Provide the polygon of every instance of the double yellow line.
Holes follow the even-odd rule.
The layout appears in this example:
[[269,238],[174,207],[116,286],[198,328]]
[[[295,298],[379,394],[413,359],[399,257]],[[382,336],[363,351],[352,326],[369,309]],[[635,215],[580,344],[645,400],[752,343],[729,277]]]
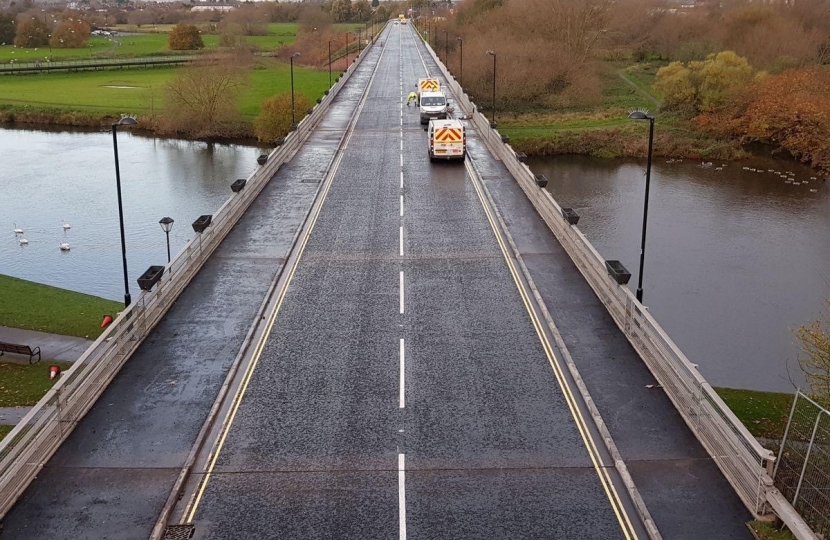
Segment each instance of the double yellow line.
[[485,196],[477,174],[468,158],[464,163],[472,182],[518,290],[561,389],[569,409],[589,454],[593,466],[624,534],[627,540],[636,540],[638,536],[633,526],[623,503],[606,468],[600,464],[600,453],[592,437],[588,426],[573,394],[542,324],[518,271],[509,253],[499,227]]

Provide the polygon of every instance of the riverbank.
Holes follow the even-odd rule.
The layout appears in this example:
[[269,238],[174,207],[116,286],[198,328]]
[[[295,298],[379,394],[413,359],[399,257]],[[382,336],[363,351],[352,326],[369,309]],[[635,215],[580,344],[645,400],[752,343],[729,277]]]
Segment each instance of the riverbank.
[[103,330],[100,326],[104,315],[110,314],[113,318],[124,307],[121,303],[89,295],[32,282],[0,274],[0,326],[92,339],[97,338]]
[[600,65],[601,98],[593,104],[559,110],[505,111],[498,114],[499,130],[508,135],[514,148],[531,156],[578,154],[609,158],[646,156],[648,148],[648,123],[628,120],[629,112],[636,109],[648,110],[655,115],[655,135],[653,151],[655,156],[720,161],[746,158],[752,155],[736,141],[711,135],[698,128],[687,118],[680,115],[657,111],[661,97],[652,87],[656,73],[663,63],[641,63],[630,65],[613,62],[605,62]]
[[[20,127],[30,125],[54,125],[84,127],[106,127],[124,113],[138,116],[142,130],[161,135],[169,135],[157,120],[162,117],[165,89],[176,73],[176,68],[152,68],[97,71],[72,73],[49,73],[20,76],[6,76],[2,81],[4,91],[0,97],[0,125]],[[239,124],[226,136],[253,140],[253,122],[260,113],[262,103],[271,96],[291,91],[290,65],[274,58],[254,57],[247,75],[248,81],[240,93],[238,99]],[[294,91],[314,102],[329,86],[329,72],[295,66],[294,71]]]

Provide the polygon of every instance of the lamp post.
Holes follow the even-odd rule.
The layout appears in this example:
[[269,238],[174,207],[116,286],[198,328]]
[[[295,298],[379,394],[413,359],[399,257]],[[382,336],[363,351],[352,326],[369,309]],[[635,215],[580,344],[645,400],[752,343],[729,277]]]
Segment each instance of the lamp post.
[[652,159],[654,124],[654,117],[648,115],[647,111],[638,111],[630,112],[628,118],[635,120],[649,120],[649,133],[646,178],[644,208],[641,247],[639,276],[638,281],[638,286],[636,292],[636,298],[642,304],[643,292],[644,256],[646,243],[647,221],[650,181],[650,174]]
[[462,88],[463,86],[463,38],[459,36],[456,38],[459,44],[460,49],[459,56],[460,65],[459,76],[459,83]]
[[491,122],[495,128],[496,120],[496,52],[490,50],[485,53],[493,57],[493,82],[492,97],[493,105],[492,118]]
[[295,115],[295,102],[294,85],[294,81],[293,62],[294,58],[300,56],[300,52],[295,52],[290,58],[290,69],[291,91],[291,116],[292,120],[291,127],[292,130],[296,128]]
[[169,238],[169,234],[172,229],[174,221],[171,217],[163,217],[159,222],[162,229],[166,235],[166,240],[168,260],[168,265],[171,260],[170,245]]
[[126,253],[123,212],[121,190],[119,161],[117,143],[117,126],[122,125],[137,125],[138,122],[132,117],[122,117],[119,121],[112,124],[111,126],[113,142],[115,165],[117,194],[120,229],[120,234],[122,253],[123,272],[125,291],[124,301],[127,308],[131,302],[131,297],[129,292],[128,275]]
[[357,33],[357,55],[359,56],[361,52],[361,48],[362,44],[361,41],[362,33],[362,29],[358,28]]
[[328,43],[328,57],[329,79],[329,85],[331,88],[332,84],[332,69],[331,48],[331,40],[329,40]]
[[350,32],[346,31],[346,49],[345,60],[346,58],[345,67],[345,71],[348,71],[349,67],[349,40]]
[[449,57],[449,48],[448,31],[445,31],[445,56],[444,62],[448,67]]

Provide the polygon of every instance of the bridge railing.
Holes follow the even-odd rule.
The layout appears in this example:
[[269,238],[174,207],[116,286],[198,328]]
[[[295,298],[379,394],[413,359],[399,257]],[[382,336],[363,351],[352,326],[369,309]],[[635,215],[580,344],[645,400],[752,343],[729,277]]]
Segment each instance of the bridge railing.
[[0,519],[5,515],[43,466],[93,405],[122,367],[208,259],[281,166],[290,159],[308,137],[371,48],[367,48],[306,117],[299,124],[297,130],[289,134],[282,145],[271,152],[265,164],[256,169],[248,178],[244,188],[231,196],[212,216],[211,224],[203,233],[195,235],[165,268],[163,275],[151,290],[142,292],[135,302],[125,309],[105,331],[61,377],[53,387],[12,430],[0,443]]
[[662,328],[645,307],[641,305],[627,287],[619,284],[609,275],[603,258],[578,227],[569,224],[551,193],[537,185],[535,175],[520,159],[510,145],[503,142],[500,134],[469,98],[426,41],[425,46],[448,83],[461,109],[473,124],[492,153],[502,161],[571,258],[647,366],[692,431],[718,466],[748,509],[760,518],[770,515],[773,508],[799,538],[815,538],[798,515],[781,506],[777,490],[773,489],[771,479],[775,458],[773,453],[762,446],[749,432]]
[[171,55],[167,56],[127,58],[93,59],[93,58],[81,60],[36,61],[34,60],[0,64],[0,73],[46,72],[51,71],[66,71],[96,69],[102,69],[110,67],[134,67],[183,64],[191,62],[199,57],[192,55]]

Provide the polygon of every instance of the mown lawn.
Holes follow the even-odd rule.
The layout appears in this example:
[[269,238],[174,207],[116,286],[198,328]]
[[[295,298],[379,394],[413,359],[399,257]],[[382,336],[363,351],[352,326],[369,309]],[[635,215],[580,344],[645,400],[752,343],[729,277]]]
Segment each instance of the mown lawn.
[[[140,28],[128,25],[119,25],[116,29],[121,32],[141,32],[137,35],[92,36],[85,47],[74,49],[49,48],[49,45],[36,48],[18,48],[11,45],[0,46],[0,63],[46,61],[50,58],[55,61],[68,60],[79,60],[91,58],[136,57],[165,54],[192,53],[188,51],[170,51],[167,47],[168,34],[174,25],[158,25],[154,28],[145,26]],[[270,23],[269,34],[264,36],[249,36],[244,39],[254,48],[264,51],[274,50],[282,44],[294,42],[297,31],[297,25],[293,23]],[[219,34],[207,33],[207,25],[198,25],[203,27],[203,40],[207,51],[218,48]],[[345,32],[355,30],[363,24],[334,24],[335,31]]]
[[782,438],[792,404],[793,394],[785,393],[765,392],[740,389],[714,388],[718,394],[747,428],[753,436],[775,439]]
[[68,362],[59,362],[45,361],[31,365],[27,365],[8,363],[0,363],[0,407],[31,406],[37,403],[58,379],[49,379],[49,367],[56,364],[65,372],[72,364]]
[[[133,113],[138,114],[150,111],[148,96],[150,89],[161,90],[174,76],[176,68],[151,68],[146,69],[112,70],[70,73],[49,73],[37,75],[11,76],[0,78],[0,103],[21,106],[52,107],[63,110],[86,111],[109,114]],[[250,72],[250,83],[240,97],[240,107],[243,115],[250,119],[258,114],[263,100],[274,94],[290,90],[290,66],[273,58],[256,59],[256,68]],[[313,100],[323,95],[323,91],[328,87],[328,72],[294,66],[295,91]]]
[[2,275],[0,275],[0,325],[17,328],[81,337],[96,338],[102,333],[100,326],[104,314],[109,314],[114,317],[123,308],[121,303],[105,299]]

